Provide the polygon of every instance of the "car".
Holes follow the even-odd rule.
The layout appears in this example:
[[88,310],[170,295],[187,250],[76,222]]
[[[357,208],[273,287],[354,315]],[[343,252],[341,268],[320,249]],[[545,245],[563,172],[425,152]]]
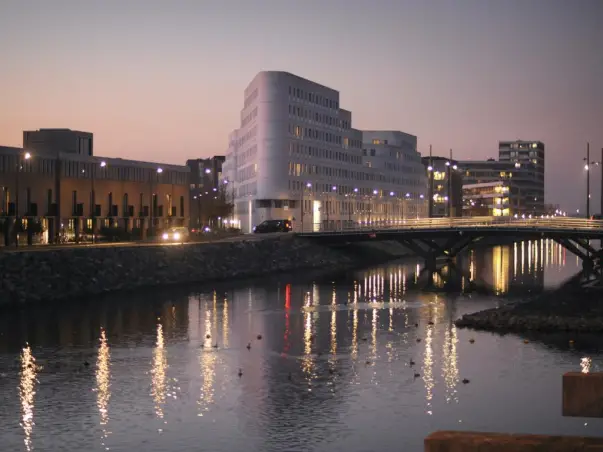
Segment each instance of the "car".
[[161,234],[162,241],[167,242],[176,242],[176,243],[188,241],[189,237],[189,231],[187,227],[172,227],[163,232],[162,236]]
[[288,232],[292,230],[292,225],[291,221],[286,219],[280,220],[266,220],[261,223],[253,228],[253,232],[256,233],[285,232]]

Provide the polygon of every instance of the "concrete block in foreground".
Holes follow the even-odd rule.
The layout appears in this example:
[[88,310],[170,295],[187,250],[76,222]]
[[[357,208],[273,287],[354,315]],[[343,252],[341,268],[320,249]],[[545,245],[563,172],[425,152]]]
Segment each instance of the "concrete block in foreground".
[[562,386],[563,397],[562,412],[563,416],[582,417],[590,417],[603,418],[603,373],[592,373],[570,372],[563,375],[563,382]]
[[567,436],[532,435],[516,434],[486,433],[476,432],[438,431],[428,436],[424,442],[424,452],[569,452],[603,452],[603,438],[594,438]]

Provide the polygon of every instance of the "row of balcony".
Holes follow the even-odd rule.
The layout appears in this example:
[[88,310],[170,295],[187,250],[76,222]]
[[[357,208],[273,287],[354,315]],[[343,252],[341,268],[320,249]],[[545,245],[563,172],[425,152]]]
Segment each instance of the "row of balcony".
[[[133,205],[128,205],[123,211],[122,217],[126,218],[131,217],[137,217],[142,218],[150,216],[149,210],[149,206],[142,206],[142,210],[135,216],[135,209]],[[38,217],[38,208],[37,203],[30,203],[25,211],[19,215],[25,217]],[[84,203],[79,203],[72,207],[71,217],[84,217]],[[59,215],[58,211],[58,207],[56,203],[51,203],[48,209],[44,216],[49,217],[55,217]],[[108,209],[106,217],[119,217],[119,205],[113,205]],[[10,202],[7,206],[6,216],[16,216],[16,207],[14,202]],[[164,210],[162,204],[154,208],[153,217],[164,217]],[[94,212],[91,212],[91,216],[98,217],[102,217],[102,206],[96,203]],[[168,211],[168,217],[177,217],[177,207],[171,207],[171,211]]]

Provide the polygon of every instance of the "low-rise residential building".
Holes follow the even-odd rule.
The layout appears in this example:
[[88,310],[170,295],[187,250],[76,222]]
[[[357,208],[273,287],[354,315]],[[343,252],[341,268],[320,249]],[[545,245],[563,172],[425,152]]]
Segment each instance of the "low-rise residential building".
[[[464,176],[464,197],[465,195],[465,187],[477,185],[479,189],[485,192],[496,186],[503,186],[508,188],[508,207],[510,215],[529,215],[533,213],[526,206],[526,201],[525,196],[521,188],[521,181],[524,181],[527,176],[524,168],[518,166],[513,162],[503,162],[492,159],[482,161],[463,161],[459,162],[459,167]],[[467,205],[466,198],[463,207],[464,215],[468,215],[475,216],[476,209],[467,209],[474,206]],[[495,215],[491,211],[490,215]]]
[[91,235],[103,228],[117,228],[140,238],[169,226],[182,226],[188,224],[189,208],[189,170],[187,166],[98,157],[71,151],[59,152],[52,150],[31,150],[23,148],[0,147],[0,220],[6,243],[20,232],[27,232],[28,225],[37,224],[45,241],[52,241],[60,237],[78,239],[84,234]]
[[513,196],[510,185],[504,181],[489,182],[463,185],[463,216],[512,216],[514,213],[511,208],[511,200]]

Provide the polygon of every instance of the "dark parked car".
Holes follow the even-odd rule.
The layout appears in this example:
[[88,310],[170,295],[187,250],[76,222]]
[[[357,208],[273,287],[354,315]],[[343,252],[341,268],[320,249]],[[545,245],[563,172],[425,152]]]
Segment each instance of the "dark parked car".
[[292,225],[290,220],[267,220],[254,227],[253,231],[256,233],[284,232],[288,232],[292,230]]

